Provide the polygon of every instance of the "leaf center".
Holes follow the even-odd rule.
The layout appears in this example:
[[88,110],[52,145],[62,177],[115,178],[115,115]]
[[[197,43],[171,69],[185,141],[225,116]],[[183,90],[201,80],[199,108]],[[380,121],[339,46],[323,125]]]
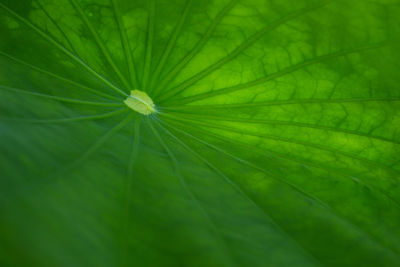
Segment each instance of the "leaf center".
[[139,90],[132,90],[130,96],[127,97],[124,101],[124,102],[129,108],[133,109],[133,110],[145,115],[149,115],[156,112],[156,108],[154,104],[152,99],[144,92]]

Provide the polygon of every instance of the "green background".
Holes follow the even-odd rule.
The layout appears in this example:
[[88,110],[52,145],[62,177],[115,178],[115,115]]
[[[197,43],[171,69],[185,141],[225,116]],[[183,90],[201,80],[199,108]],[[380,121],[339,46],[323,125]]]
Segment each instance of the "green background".
[[[400,4],[398,0],[324,1],[320,0],[5,0],[0,0],[0,266],[252,266],[400,266],[400,74]],[[153,100],[159,112],[145,117],[124,105],[123,101],[132,89],[144,90]]]

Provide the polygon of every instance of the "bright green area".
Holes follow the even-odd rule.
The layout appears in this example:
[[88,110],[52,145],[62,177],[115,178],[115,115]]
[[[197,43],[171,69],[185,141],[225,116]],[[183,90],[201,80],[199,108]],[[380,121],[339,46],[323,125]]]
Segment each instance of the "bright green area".
[[[216,266],[400,266],[400,23],[400,0],[295,0],[0,0],[0,266],[76,267],[99,266]],[[139,100],[127,106],[124,102],[134,90],[144,91]],[[149,112],[150,101],[154,101],[158,112]]]
[[141,114],[148,115],[152,114],[157,111],[153,101],[152,100],[145,92],[138,90],[132,90],[130,94],[124,101],[124,102],[127,106],[133,110],[138,112]]

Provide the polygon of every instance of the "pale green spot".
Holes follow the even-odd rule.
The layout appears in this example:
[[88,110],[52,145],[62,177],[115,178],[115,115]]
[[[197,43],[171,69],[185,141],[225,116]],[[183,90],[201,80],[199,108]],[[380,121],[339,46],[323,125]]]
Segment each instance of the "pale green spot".
[[154,104],[152,100],[145,92],[138,90],[132,90],[130,96],[127,97],[124,101],[125,104],[130,108],[140,113],[145,115],[149,115],[156,112],[156,109]]

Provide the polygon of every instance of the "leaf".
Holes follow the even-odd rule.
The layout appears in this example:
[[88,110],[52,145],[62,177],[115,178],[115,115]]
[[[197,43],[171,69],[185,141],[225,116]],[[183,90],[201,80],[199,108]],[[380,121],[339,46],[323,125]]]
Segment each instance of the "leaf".
[[305,0],[298,1],[248,0],[18,0],[0,0],[0,266],[379,266],[396,266],[400,264],[400,112],[399,69],[400,3],[396,0],[345,1]]

